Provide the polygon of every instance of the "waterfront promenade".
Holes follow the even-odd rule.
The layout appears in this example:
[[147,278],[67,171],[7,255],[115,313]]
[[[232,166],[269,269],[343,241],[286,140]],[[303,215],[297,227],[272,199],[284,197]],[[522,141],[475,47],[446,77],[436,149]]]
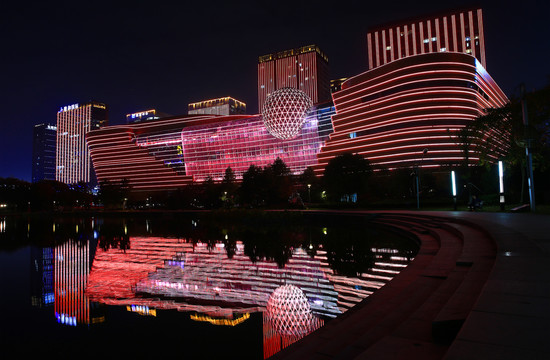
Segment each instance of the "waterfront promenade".
[[277,359],[550,359],[550,347],[547,342],[550,334],[550,216],[528,213],[507,213],[440,211],[388,211],[356,212],[348,211],[341,214],[360,213],[375,217],[374,221],[414,234],[421,242],[421,249],[412,263],[390,283],[339,318],[275,355]]

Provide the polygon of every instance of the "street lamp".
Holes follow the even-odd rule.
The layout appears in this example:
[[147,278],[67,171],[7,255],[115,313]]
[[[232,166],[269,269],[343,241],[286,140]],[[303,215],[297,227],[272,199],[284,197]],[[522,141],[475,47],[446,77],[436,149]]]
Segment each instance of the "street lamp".
[[311,204],[311,193],[310,195],[311,184],[307,184],[308,188],[308,199],[310,200],[308,200]]
[[455,170],[451,171],[452,192],[453,197],[454,209],[455,210],[457,209],[457,205],[456,190],[456,185]]
[[[419,181],[419,166],[416,166],[415,168],[416,182],[416,186],[417,204],[417,209],[421,208],[420,207],[419,202],[419,190],[420,186]],[[428,148],[424,148],[422,154],[421,162],[420,163],[420,168],[421,166],[423,161],[424,155],[428,152]]]
[[499,184],[500,204],[500,209],[503,210],[504,210],[505,202],[504,190],[503,181],[503,162],[501,161],[498,162],[499,180]]
[[530,208],[532,212],[535,212],[536,207],[535,204],[535,193],[534,184],[533,169],[532,160],[531,143],[532,139],[528,135],[528,127],[529,123],[528,118],[527,105],[525,99],[525,87],[522,83],[520,88],[521,92],[521,97],[522,113],[524,129],[525,139],[526,165],[527,169],[528,181],[528,186],[530,201]]

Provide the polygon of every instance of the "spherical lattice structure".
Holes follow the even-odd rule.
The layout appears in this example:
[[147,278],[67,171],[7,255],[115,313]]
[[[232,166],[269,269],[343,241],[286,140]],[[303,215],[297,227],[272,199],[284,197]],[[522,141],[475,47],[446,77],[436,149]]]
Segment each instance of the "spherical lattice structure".
[[282,88],[275,91],[268,96],[264,104],[262,111],[263,122],[269,132],[275,137],[283,140],[292,139],[298,135],[305,121],[307,112],[313,104],[311,99],[303,91],[292,88]]
[[310,305],[303,291],[294,285],[285,285],[276,289],[270,296],[267,303],[267,316],[271,319],[273,326],[278,333],[282,335],[293,336],[300,336],[309,333],[312,327],[314,317],[311,311]]

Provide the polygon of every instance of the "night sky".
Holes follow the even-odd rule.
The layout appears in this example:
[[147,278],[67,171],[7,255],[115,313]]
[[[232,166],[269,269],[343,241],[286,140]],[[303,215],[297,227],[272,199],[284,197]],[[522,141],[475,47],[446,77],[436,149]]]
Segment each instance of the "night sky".
[[174,115],[187,114],[187,103],[225,96],[231,96],[246,103],[249,114],[257,113],[257,56],[305,45],[316,44],[328,55],[332,78],[349,77],[367,71],[366,33],[371,26],[466,6],[481,6],[483,10],[488,72],[508,95],[515,94],[522,81],[529,90],[547,85],[550,73],[550,2],[546,0],[502,1],[353,1],[337,0],[329,2],[317,1],[157,1],[109,2],[75,1],[4,1],[0,7],[1,72],[0,77],[2,111],[0,115],[0,177],[13,177],[31,181],[32,131],[35,124],[47,122],[55,123],[57,110],[62,106],[94,100],[106,103],[109,107],[111,125],[124,123],[126,114],[153,108]]

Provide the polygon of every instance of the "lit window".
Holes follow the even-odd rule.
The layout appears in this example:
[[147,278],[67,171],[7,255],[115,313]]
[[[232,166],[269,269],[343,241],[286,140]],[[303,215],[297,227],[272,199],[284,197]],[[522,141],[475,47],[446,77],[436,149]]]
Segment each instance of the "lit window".
[[391,46],[387,46],[386,49],[387,50],[391,50]]
[[467,53],[471,53],[471,49],[467,49],[466,52]]
[[432,39],[432,42],[434,42],[438,39],[436,37],[432,37],[431,41]]
[[356,138],[357,136],[356,132],[353,132],[349,134],[349,137],[352,139]]
[[468,42],[472,40],[471,39],[470,37],[466,37],[465,40],[466,41]]
[[423,42],[425,43],[429,43],[429,39],[424,39]]
[[444,48],[443,46],[441,49],[440,47],[440,52],[445,52],[446,50],[445,46]]

